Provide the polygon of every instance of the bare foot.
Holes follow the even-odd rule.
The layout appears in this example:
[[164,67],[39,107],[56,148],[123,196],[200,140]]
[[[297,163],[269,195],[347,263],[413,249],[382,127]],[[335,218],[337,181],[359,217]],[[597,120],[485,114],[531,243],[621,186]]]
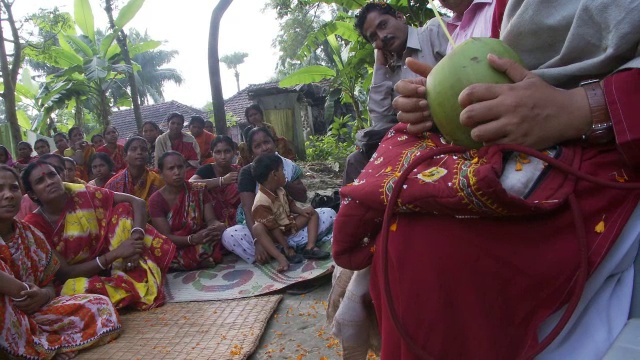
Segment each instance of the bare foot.
[[56,354],[55,358],[53,359],[60,360],[67,360],[75,358],[77,354],[77,352],[68,352],[64,353]]
[[276,269],[277,272],[283,272],[289,269],[289,263],[287,260],[285,256],[282,255],[276,258],[277,262],[278,260],[279,265]]

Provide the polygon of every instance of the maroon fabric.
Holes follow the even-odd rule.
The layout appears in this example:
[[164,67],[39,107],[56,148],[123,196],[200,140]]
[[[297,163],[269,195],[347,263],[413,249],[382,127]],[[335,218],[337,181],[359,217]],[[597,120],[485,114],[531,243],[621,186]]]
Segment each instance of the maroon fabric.
[[618,72],[604,79],[604,91],[607,104],[613,125],[617,143],[620,151],[629,163],[636,166],[640,165],[640,123],[638,123],[637,118],[640,113],[640,75],[640,69],[631,69]]
[[500,38],[500,30],[504,15],[504,14],[508,0],[494,0],[495,2],[494,11],[492,19],[492,23],[491,38]]
[[[381,256],[389,259],[389,281],[401,324],[425,351],[439,359],[473,358],[478,359],[515,358],[534,347],[539,341],[536,332],[541,322],[567,302],[574,289],[579,260],[576,230],[567,198],[572,194],[576,196],[585,222],[589,253],[589,273],[594,270],[616,239],[638,201],[639,191],[606,188],[575,178],[553,168],[548,168],[544,179],[525,200],[509,196],[500,184],[499,178],[503,170],[503,157],[498,147],[492,146],[468,153],[436,157],[420,164],[403,185],[398,202],[403,208],[393,214],[393,229],[381,229],[386,202],[397,179],[413,160],[427,153],[452,147],[441,142],[439,136],[416,137],[406,133],[406,125],[398,124],[390,131],[361,175],[354,183],[341,189],[342,206],[334,224],[333,252],[336,264],[349,269],[361,269],[373,262],[371,288],[382,336],[382,358],[417,359],[390,321],[380,266]],[[615,174],[625,173],[631,183],[640,178],[613,147],[583,148],[579,145],[565,144],[558,160],[576,170],[614,184],[619,184]],[[377,247],[381,231],[389,231],[389,254],[382,254]],[[602,235],[594,230],[604,216],[606,226]]]

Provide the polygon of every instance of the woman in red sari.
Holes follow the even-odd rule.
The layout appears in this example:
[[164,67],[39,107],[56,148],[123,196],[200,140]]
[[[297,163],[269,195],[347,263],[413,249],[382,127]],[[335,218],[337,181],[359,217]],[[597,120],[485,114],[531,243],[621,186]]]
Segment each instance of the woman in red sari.
[[0,320],[0,358],[15,357],[34,359],[68,359],[74,357],[77,351],[103,344],[117,337],[121,328],[117,314],[108,298],[98,295],[85,294],[69,296],[56,296],[52,283],[56,271],[60,268],[60,264],[41,233],[29,225],[14,218],[19,209],[22,196],[17,173],[6,165],[0,165]]
[[125,158],[127,165],[125,169],[114,176],[108,181],[104,188],[116,192],[126,193],[147,201],[149,200],[150,196],[164,186],[164,182],[160,176],[146,167],[149,153],[147,141],[143,138],[138,136],[134,136],[128,139],[124,146]]
[[194,137],[188,134],[182,132],[185,120],[182,114],[174,112],[168,115],[166,121],[168,129],[166,133],[160,135],[156,138],[155,147],[155,159],[158,160],[165,153],[171,150],[179,152],[185,159],[185,179],[191,178],[200,165],[200,149],[198,144]]
[[149,209],[153,226],[160,232],[173,241],[178,248],[175,259],[172,263],[172,268],[179,270],[191,270],[206,267],[211,267],[222,261],[222,246],[220,240],[226,226],[216,219],[213,209],[211,197],[203,184],[191,184],[184,180],[185,160],[179,152],[169,151],[159,158],[158,164],[161,175],[166,185],[149,198]]
[[24,220],[41,231],[62,260],[70,265],[57,275],[62,282],[61,295],[92,293],[108,296],[117,308],[130,307],[146,310],[164,304],[163,280],[175,251],[175,245],[147,224],[146,205],[144,201],[128,194],[115,193],[105,189],[77,184],[63,183],[53,167],[46,163],[38,161],[27,167],[21,177],[27,194],[41,206]]
[[240,199],[237,185],[237,181],[239,166],[232,163],[235,152],[236,145],[231,138],[225,135],[218,135],[211,143],[211,148],[213,152],[214,163],[201,166],[190,180],[191,184],[205,184],[209,191],[213,200],[213,208],[216,218],[225,223],[227,227],[236,225],[236,217],[237,209],[240,204]]
[[20,171],[22,171],[30,163],[36,160],[38,157],[32,156],[33,150],[31,144],[25,141],[19,141],[17,148],[18,152],[18,156],[16,161],[14,167]]
[[105,141],[104,145],[97,148],[96,151],[98,153],[104,153],[108,155],[112,160],[114,164],[113,171],[115,174],[122,170],[126,167],[124,146],[119,144],[118,145],[118,141],[119,133],[115,126],[107,126],[103,132],[103,136]]

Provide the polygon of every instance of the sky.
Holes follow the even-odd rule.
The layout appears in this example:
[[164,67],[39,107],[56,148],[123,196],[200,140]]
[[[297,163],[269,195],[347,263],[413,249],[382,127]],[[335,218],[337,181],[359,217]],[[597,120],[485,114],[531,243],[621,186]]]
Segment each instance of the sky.
[[[132,27],[142,32],[147,31],[152,39],[164,42],[160,49],[180,51],[173,61],[165,67],[176,68],[185,80],[181,86],[170,84],[165,85],[164,92],[166,101],[174,100],[201,109],[211,98],[208,71],[208,38],[210,17],[218,0],[146,0],[136,16],[124,29]],[[219,51],[220,56],[237,52],[245,52],[249,54],[244,63],[238,67],[240,75],[240,88],[268,81],[274,75],[278,56],[277,50],[271,46],[273,39],[277,36],[279,25],[272,10],[262,12],[266,0],[234,0],[225,13],[220,24]],[[73,0],[17,0],[13,8],[15,17],[20,18],[41,8],[51,8],[55,6],[73,15]],[[237,88],[233,70],[228,70],[222,62],[220,68],[224,99],[229,98],[237,92]],[[97,28],[107,28],[107,18],[99,0],[90,0]],[[127,0],[120,0],[120,4],[125,4]]]

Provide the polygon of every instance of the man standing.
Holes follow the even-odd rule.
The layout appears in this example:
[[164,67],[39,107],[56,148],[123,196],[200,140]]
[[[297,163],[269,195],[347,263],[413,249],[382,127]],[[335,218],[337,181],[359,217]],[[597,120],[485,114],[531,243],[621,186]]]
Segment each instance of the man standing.
[[356,17],[355,27],[363,37],[373,45],[376,50],[373,78],[368,101],[368,109],[372,127],[359,131],[356,137],[356,145],[361,148],[347,157],[343,181],[344,185],[354,182],[375,151],[381,139],[391,127],[397,123],[396,112],[392,106],[392,100],[397,95],[392,88],[401,79],[417,78],[418,76],[405,66],[405,58],[412,57],[422,62],[433,65],[445,55],[447,45],[445,37],[437,22],[431,22],[419,29],[407,25],[403,15],[387,4],[378,2],[373,2],[365,5],[359,12]]

